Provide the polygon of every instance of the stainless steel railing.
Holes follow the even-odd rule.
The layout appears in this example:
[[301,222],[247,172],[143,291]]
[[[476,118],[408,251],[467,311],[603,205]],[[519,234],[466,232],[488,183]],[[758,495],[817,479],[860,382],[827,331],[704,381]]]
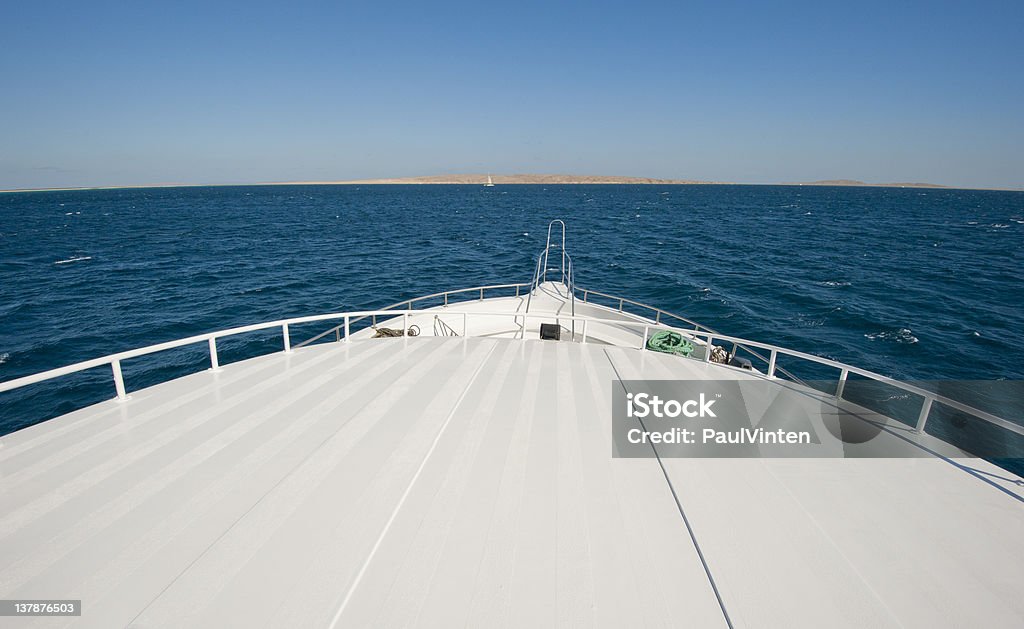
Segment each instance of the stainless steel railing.
[[[517,284],[502,284],[482,286],[446,291],[412,298],[384,306],[381,310],[371,316],[371,325],[376,325],[377,319],[385,311],[390,311],[401,308],[412,309],[413,304],[432,299],[443,298],[443,306],[449,306],[450,296],[472,293],[479,293],[478,301],[483,301],[486,292],[502,289],[515,289],[514,297],[520,297],[523,288],[530,288],[530,283],[519,283]],[[341,326],[335,326],[317,335],[295,345],[296,348],[304,347],[332,334],[336,335],[336,340],[340,339]],[[362,317],[351,321],[354,324],[366,318]]]
[[[544,276],[535,272],[534,279],[528,283],[487,285],[440,292],[412,298],[384,306],[380,311],[389,311],[403,308],[411,310],[414,304],[432,299],[442,299],[444,306],[448,307],[451,297],[464,294],[478,294],[477,301],[482,301],[488,292],[507,289],[515,289],[513,297],[522,297],[523,289],[527,289],[527,312],[533,292],[538,284],[537,279]],[[577,292],[581,293],[582,303],[593,303],[590,296],[597,296],[618,304],[618,311],[628,316],[643,318],[624,309],[625,303],[645,310],[653,314],[653,320],[657,325],[665,318],[681,322],[696,332],[719,332],[680,315],[637,301],[593,290],[575,287],[574,280],[570,291],[573,301]],[[320,340],[333,334],[336,340],[340,339],[342,331],[339,324],[297,344],[295,348],[300,348]],[[769,359],[744,344],[733,344],[731,353],[735,356],[738,350],[743,350],[767,366]],[[803,384],[803,380],[781,367],[776,367],[777,371],[793,381]],[[570,257],[567,261],[568,277],[572,279],[572,262]],[[376,325],[378,316],[384,316],[379,313],[372,316],[371,325]],[[572,324],[572,338],[576,338],[575,319]],[[574,300],[570,313],[574,318],[575,312]],[[350,321],[354,324],[364,320],[360,318]],[[538,256],[538,265],[542,262]]]
[[[561,244],[553,244],[559,250],[561,261],[560,272],[561,270],[560,283],[567,287],[567,296],[570,302],[570,313],[575,316],[575,309],[576,291],[574,281],[572,260],[566,249],[566,226],[563,220],[557,219],[549,223],[545,247],[538,256],[534,275],[528,295],[525,311],[529,313],[533,294],[539,289],[541,284],[547,281],[547,273],[549,269],[549,254],[552,248],[552,231],[556,224],[561,227]],[[573,319],[571,333],[574,340],[576,335],[575,321]]]
[[[629,304],[646,310],[654,314],[654,323],[660,323],[663,317],[673,319],[693,327],[693,332],[710,332],[718,335],[718,332],[708,327],[674,313],[646,304],[636,301],[588,289],[581,289],[583,303],[591,303],[590,296],[596,295],[618,303],[618,311],[626,315],[639,316],[624,310],[625,304]],[[743,344],[733,343],[730,353],[735,357],[739,349],[743,350],[767,365],[770,359]],[[776,367],[776,370],[795,382],[806,384],[803,380],[781,367]]]
[[[920,434],[924,431],[934,403],[939,403],[1024,437],[1024,426],[928,390],[840,362],[770,344],[725,335],[705,330],[689,330],[658,323],[571,315],[572,319],[582,321],[581,343],[587,344],[589,326],[598,324],[635,326],[643,332],[638,349],[644,349],[651,330],[668,329],[704,339],[709,345],[717,341],[758,348],[768,353],[768,366],[763,378],[776,378],[778,356],[787,356],[840,370],[839,385],[835,394],[837,401],[843,399],[844,386],[849,375],[853,374],[892,386],[922,398],[922,404],[914,430]],[[112,372],[117,400],[129,399],[121,369],[122,361],[189,345],[207,343],[211,369],[220,370],[217,348],[217,339],[261,330],[281,328],[283,352],[295,351],[290,342],[290,326],[321,321],[342,320],[338,328],[345,331],[337,342],[350,342],[352,322],[375,316],[403,316],[403,328],[408,328],[409,316],[435,314],[434,310],[384,310],[345,312],[287,319],[227,329],[100,357],[0,383],[0,393],[102,366],[109,366]],[[527,319],[550,318],[548,313],[447,311],[463,317],[465,335],[468,317],[512,317],[518,327],[518,319],[522,317],[524,329]],[[710,352],[706,352],[703,360],[710,363]],[[726,365],[716,365],[722,369],[737,369]],[[519,340],[524,342],[528,339],[524,333]]]

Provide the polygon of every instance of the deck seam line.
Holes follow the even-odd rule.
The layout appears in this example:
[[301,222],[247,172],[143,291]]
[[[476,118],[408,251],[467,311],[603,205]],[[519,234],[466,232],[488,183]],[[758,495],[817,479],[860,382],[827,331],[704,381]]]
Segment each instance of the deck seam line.
[[[707,577],[709,583],[714,593],[723,615],[725,621],[729,629],[734,627],[720,592],[684,508],[654,443],[649,443],[681,517]],[[608,350],[604,349],[603,351],[615,374],[619,384],[627,394],[629,393],[617,368]],[[637,420],[646,432],[647,428],[638,416]]]
[[496,342],[482,359],[442,424],[429,448],[387,521],[355,578],[340,606],[329,624],[329,629],[334,629],[344,612],[378,550],[422,472],[426,466],[452,419],[460,407],[474,383],[498,345]]
[[[195,565],[215,546],[230,533],[234,530],[236,526],[261,504],[266,497],[280,486],[307,460],[326,443],[336,436],[338,432],[335,432],[321,442],[304,461],[300,462],[285,474],[244,512],[229,525],[199,553],[153,597],[140,609],[126,626],[130,626],[150,608],[154,602],[158,600],[187,572]],[[410,364],[402,374],[404,375],[412,370],[415,364]]]

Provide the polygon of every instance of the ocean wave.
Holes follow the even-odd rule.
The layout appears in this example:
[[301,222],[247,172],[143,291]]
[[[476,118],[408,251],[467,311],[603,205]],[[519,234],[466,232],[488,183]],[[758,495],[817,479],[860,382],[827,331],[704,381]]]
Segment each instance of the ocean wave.
[[897,330],[890,330],[869,334],[864,334],[864,337],[870,340],[875,340],[890,341],[903,344],[915,344],[920,340],[912,334],[912,330],[908,328],[901,328]]
[[81,261],[90,260],[93,258],[90,256],[74,256],[67,259],[55,261],[54,264],[59,265],[71,263]]
[[824,281],[818,282],[819,285],[831,287],[843,287],[852,285],[847,281],[835,281],[832,280],[828,281]]
[[10,357],[10,353],[4,352],[6,353],[0,353],[0,366],[8,361]]

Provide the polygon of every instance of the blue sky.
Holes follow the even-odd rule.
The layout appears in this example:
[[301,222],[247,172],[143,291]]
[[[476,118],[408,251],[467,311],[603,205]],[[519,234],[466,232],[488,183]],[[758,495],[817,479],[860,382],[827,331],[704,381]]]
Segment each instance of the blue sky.
[[3,3],[0,79],[0,188],[161,183],[209,183],[347,179],[471,172],[608,174],[758,183],[843,178],[871,181],[924,181],[965,186],[1024,187],[1024,2],[900,2],[428,3],[264,3],[228,4],[179,2],[58,3]]

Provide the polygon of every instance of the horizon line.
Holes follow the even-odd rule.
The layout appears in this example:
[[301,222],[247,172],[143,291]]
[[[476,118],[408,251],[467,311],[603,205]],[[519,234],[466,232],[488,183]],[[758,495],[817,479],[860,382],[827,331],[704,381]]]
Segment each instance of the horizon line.
[[[685,180],[622,176],[558,175],[523,174],[513,175],[492,175],[495,185],[663,185],[732,186],[845,187],[911,188],[942,190],[976,190],[1024,192],[1024,187],[954,186],[919,182],[874,183],[856,180],[838,179],[798,182],[742,182]],[[202,183],[158,183],[84,186],[66,186],[0,189],[0,193],[17,193],[104,190],[220,187],[308,186],[319,185],[331,186],[356,185],[482,185],[488,175],[470,174],[320,181],[316,180],[289,181],[238,182]],[[502,179],[531,178],[561,178],[567,181],[498,181]],[[482,181],[452,181],[452,179],[480,177]]]

